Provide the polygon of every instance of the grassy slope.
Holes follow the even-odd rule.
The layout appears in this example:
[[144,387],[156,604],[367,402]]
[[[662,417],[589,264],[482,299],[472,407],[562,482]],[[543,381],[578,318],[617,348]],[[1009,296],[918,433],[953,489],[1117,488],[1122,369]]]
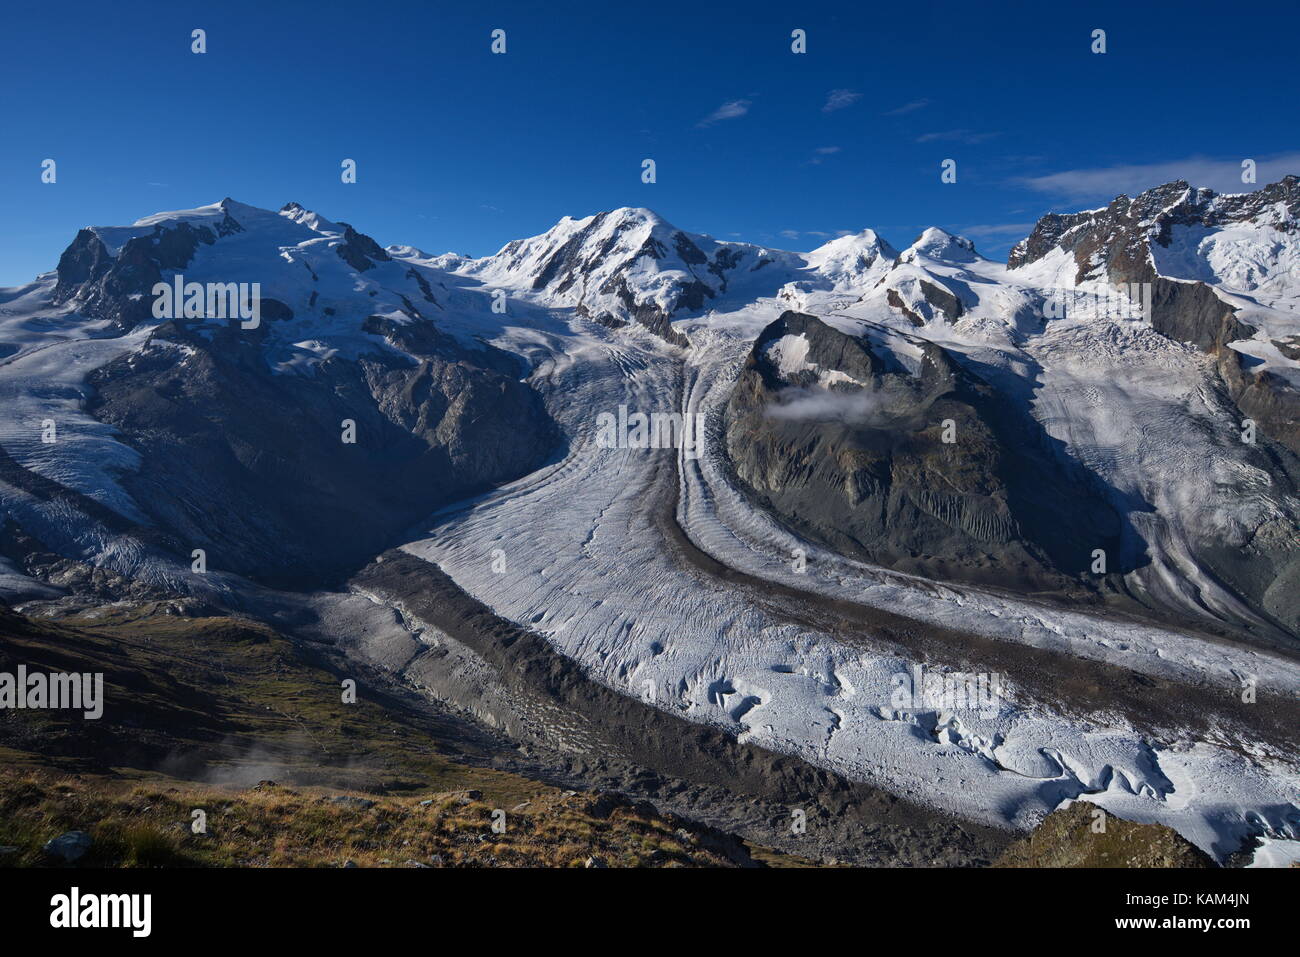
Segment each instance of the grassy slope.
[[[0,859],[9,867],[48,864],[40,848],[48,838],[72,829],[88,830],[95,841],[82,864],[104,866],[270,866],[275,867],[356,866],[583,866],[592,857],[609,866],[733,866],[744,861],[748,850],[739,842],[657,813],[652,807],[607,796],[558,791],[524,781],[512,782],[516,789],[532,789],[532,798],[504,808],[503,832],[492,831],[496,801],[455,792],[416,798],[340,796],[317,789],[263,784],[250,789],[210,787],[179,781],[62,775],[41,770],[8,769],[0,773],[0,844],[13,848]],[[206,813],[206,833],[194,835],[190,824],[195,808]]]
[[[202,865],[308,866],[431,864],[501,866],[571,866],[596,856],[611,865],[799,864],[791,858],[750,848],[733,838],[616,798],[574,794],[488,765],[501,742],[450,715],[438,715],[368,686],[364,675],[345,675],[264,625],[232,618],[191,618],[166,614],[165,606],[105,606],[92,617],[51,622],[26,619],[0,607],[0,668],[105,672],[105,712],[98,722],[63,712],[0,711],[0,847],[0,865],[44,864],[41,844],[68,829],[86,829],[96,841],[85,862],[110,866]],[[207,811],[208,834],[192,835],[188,823],[195,807]],[[343,704],[340,683],[345,676],[358,679],[359,701]],[[506,833],[492,833],[491,816],[497,808],[506,811]],[[363,795],[374,807],[334,801],[341,792]],[[479,792],[474,799],[445,796],[458,789]]]

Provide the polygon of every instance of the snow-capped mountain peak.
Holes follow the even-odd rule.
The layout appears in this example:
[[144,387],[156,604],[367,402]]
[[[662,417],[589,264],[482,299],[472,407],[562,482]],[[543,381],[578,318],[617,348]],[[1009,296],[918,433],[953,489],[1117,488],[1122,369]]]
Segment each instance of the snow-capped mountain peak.
[[914,261],[919,257],[946,263],[970,263],[985,259],[976,252],[973,242],[964,237],[953,234],[939,227],[932,226],[924,230],[918,237],[899,257],[904,261]]
[[873,230],[868,228],[856,233],[840,236],[809,252],[806,257],[810,269],[818,272],[831,281],[836,288],[867,288],[880,278],[898,256],[897,251]]
[[[752,296],[758,284],[767,296],[806,264],[797,254],[778,252],[747,244],[719,242],[707,236],[681,230],[650,209],[625,206],[578,219],[566,217],[541,235],[510,242],[494,255],[465,264],[457,271],[545,306],[571,308],[581,315],[611,326],[636,321],[673,343],[684,344],[686,340],[670,326],[675,315],[697,312],[743,291]],[[779,261],[781,269],[763,271]]]
[[[474,262],[473,274],[508,287],[521,287],[536,290],[551,288],[562,291],[572,283],[574,266],[588,271],[599,266],[599,260],[617,260],[621,265],[646,255],[654,259],[666,259],[675,244],[673,237],[683,234],[650,209],[625,207],[582,218],[564,217],[541,235],[509,242],[496,254]],[[692,258],[688,250],[685,257]]]
[[307,209],[295,202],[289,202],[278,211],[278,215],[317,232],[326,233],[341,233],[344,229],[338,224],[334,223],[315,212]]
[[808,253],[809,257],[830,255],[842,250],[884,250],[892,253],[894,251],[887,241],[871,228],[865,228],[855,233],[845,233],[827,242]]

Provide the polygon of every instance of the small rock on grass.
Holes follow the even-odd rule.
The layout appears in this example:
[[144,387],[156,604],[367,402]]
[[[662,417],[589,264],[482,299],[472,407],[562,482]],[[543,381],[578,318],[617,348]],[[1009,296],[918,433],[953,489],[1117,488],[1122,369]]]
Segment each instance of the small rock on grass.
[[330,798],[331,802],[336,804],[343,805],[360,809],[368,809],[374,807],[376,803],[375,801],[350,795],[338,795]]
[[44,852],[48,855],[66,863],[74,863],[86,854],[94,842],[91,837],[86,831],[72,830],[48,841],[43,847]]

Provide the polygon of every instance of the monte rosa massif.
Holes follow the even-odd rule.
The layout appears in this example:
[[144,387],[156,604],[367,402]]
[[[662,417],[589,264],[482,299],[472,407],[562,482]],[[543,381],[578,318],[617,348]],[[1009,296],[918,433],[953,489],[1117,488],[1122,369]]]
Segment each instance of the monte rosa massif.
[[[624,208],[559,223],[481,260],[390,245],[292,203],[274,212],[231,201],[78,232],[52,271],[0,295],[0,598],[24,616],[56,618],[129,602],[171,602],[177,615],[223,613],[264,621],[469,715],[584,781],[606,778],[682,811],[780,843],[791,805],[808,810],[820,854],[875,863],[977,863],[995,842],[1071,802],[1089,802],[1130,821],[1167,824],[1215,859],[1274,864],[1300,858],[1300,762],[1294,746],[1300,671],[1300,180],[1293,176],[1246,194],[1222,195],[1177,181],[1091,211],[1045,216],[1002,264],[982,257],[969,240],[932,227],[901,251],[868,228],[803,254],[683,232],[647,209]],[[258,289],[258,321],[157,309],[157,286]],[[640,414],[696,423],[690,444],[597,441],[599,423]],[[957,687],[980,688],[978,702],[948,699]]]

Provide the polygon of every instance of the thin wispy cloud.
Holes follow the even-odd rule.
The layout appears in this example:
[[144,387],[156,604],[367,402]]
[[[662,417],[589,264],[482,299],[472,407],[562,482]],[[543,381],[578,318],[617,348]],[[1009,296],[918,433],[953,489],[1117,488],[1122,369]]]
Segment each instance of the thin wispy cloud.
[[898,116],[913,112],[922,109],[930,104],[931,100],[923,98],[918,100],[911,101],[896,108],[882,113],[883,116]]
[[968,237],[996,237],[1012,235],[1019,237],[1023,237],[1032,231],[1036,224],[1032,222],[1024,222],[1022,223],[988,224],[975,224],[960,229],[960,233]]
[[916,138],[916,142],[921,143],[944,141],[956,142],[969,145],[985,142],[999,135],[997,132],[977,132],[965,129],[952,130],[926,133]]
[[831,112],[845,108],[851,105],[861,98],[862,93],[847,89],[836,89],[829,92],[827,100],[822,108],[823,112]]
[[752,101],[745,99],[739,99],[724,103],[709,115],[696,124],[697,128],[707,127],[724,120],[736,118],[743,116],[748,112]]
[[1300,174],[1300,152],[1293,152],[1256,157],[1256,184],[1246,184],[1241,181],[1243,157],[1224,159],[1196,156],[1180,160],[1146,164],[1122,164],[1104,167],[1074,169],[1041,176],[1016,178],[1012,182],[1038,192],[1055,196],[1063,203],[1083,203],[1102,199],[1109,200],[1121,194],[1133,196],[1147,189],[1177,180],[1184,180],[1194,186],[1211,188],[1218,192],[1246,192],[1280,179],[1287,174]]
[[822,163],[826,157],[841,152],[842,148],[838,146],[819,147],[815,151],[815,155],[806,162],[812,165],[817,165]]

